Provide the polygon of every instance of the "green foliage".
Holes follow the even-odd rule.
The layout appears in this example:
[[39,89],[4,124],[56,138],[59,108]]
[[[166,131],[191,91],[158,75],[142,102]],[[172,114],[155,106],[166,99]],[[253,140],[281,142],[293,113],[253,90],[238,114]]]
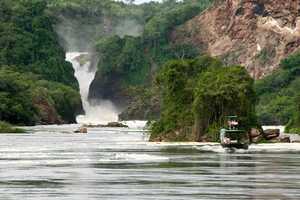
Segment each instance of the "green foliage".
[[133,86],[144,86],[149,87],[158,68],[170,59],[187,59],[194,58],[199,55],[199,51],[190,44],[175,44],[171,42],[169,38],[171,32],[176,26],[181,24],[198,14],[210,5],[211,0],[200,1],[196,3],[193,1],[185,1],[180,3],[170,0],[161,4],[153,3],[142,5],[143,10],[146,12],[148,8],[155,11],[152,15],[147,14],[143,23],[144,31],[139,37],[125,36],[126,37],[115,36],[105,37],[97,41],[96,46],[97,51],[100,57],[100,61],[98,65],[98,72],[91,88],[92,92],[101,96],[107,96],[104,94],[104,88],[115,87],[111,93],[121,93]]
[[[253,87],[253,81],[244,68],[240,67],[224,67],[222,63],[218,60],[207,56],[203,56],[193,60],[176,60],[168,62],[161,70],[157,77],[157,83],[160,87],[162,98],[162,111],[160,120],[152,125],[152,139],[163,135],[167,135],[171,132],[182,131],[193,126],[203,135],[210,133],[215,134],[215,130],[223,126],[226,115],[236,115],[240,116],[245,129],[257,124],[254,111],[255,99],[255,93]],[[211,140],[216,141],[217,137],[211,134]]]
[[257,111],[259,120],[262,124],[271,125],[277,124],[280,125],[284,125],[289,122],[294,121],[295,115],[295,110],[297,110],[297,99],[298,91],[300,87],[300,53],[296,53],[283,60],[280,65],[281,68],[274,73],[261,80],[258,80],[255,85],[256,89],[259,99],[257,107]]
[[295,110],[292,111],[293,115],[290,120],[286,127],[286,129],[285,131],[289,133],[296,133],[300,134],[300,94],[297,90],[298,93],[294,99],[294,104]]
[[25,133],[25,130],[18,128],[11,127],[13,126],[12,125],[6,122],[2,121],[0,121],[0,133]]
[[1,0],[1,13],[3,13],[0,18],[0,47],[0,65],[15,66],[18,71],[31,72],[38,74],[40,74],[43,79],[60,82],[73,87],[77,89],[77,82],[73,75],[73,70],[71,65],[64,60],[65,56],[64,51],[60,46],[58,42],[58,38],[52,27],[53,22],[46,12],[47,6],[46,2],[42,0],[35,0],[31,1],[27,0]]
[[[232,66],[228,67],[210,68],[200,76],[195,92],[195,99],[193,105],[193,111],[196,117],[196,125],[199,132],[202,135],[206,134],[211,127],[215,127],[213,130],[224,127],[226,120],[226,116],[233,116],[231,115],[239,116],[242,128],[248,131],[251,127],[255,127],[256,125],[255,109],[256,97],[253,86],[254,82],[245,69],[239,66]],[[217,138],[214,135],[213,138]]]
[[172,9],[168,11],[157,14],[152,18],[149,20],[145,26],[144,36],[146,40],[152,42],[154,46],[158,42],[163,42],[167,40],[168,34],[174,27],[183,23],[194,16],[198,14],[210,5],[212,1],[210,0],[204,0],[206,1],[201,1],[201,3],[194,4],[191,2],[186,2],[182,4],[179,4],[179,6],[174,6],[174,9]]
[[65,61],[65,53],[62,47],[60,46],[58,37],[53,29],[53,21],[47,11],[47,5],[46,1],[40,0],[2,0],[0,3],[0,47],[0,120],[6,121],[14,124],[31,125],[38,123],[75,122],[75,113],[80,111],[81,106],[80,97],[76,90],[78,87],[71,64]]
[[289,133],[295,134],[299,134],[300,136],[300,128],[289,128],[291,129],[287,129],[285,130]]
[[158,118],[159,117],[160,109],[160,101],[158,88],[154,87],[150,88],[146,88],[141,86],[136,86],[138,87],[130,87],[128,92],[127,92],[130,97],[132,97],[129,104],[125,109],[119,116],[120,121],[121,120],[154,120]]
[[14,68],[2,67],[0,70],[0,120],[11,122],[15,124],[28,125],[32,125],[43,122],[41,111],[41,106],[44,108],[55,110],[60,117],[66,122],[75,122],[75,113],[80,111],[81,105],[80,97],[77,91],[70,87],[62,84],[43,80],[40,80],[40,77],[31,73],[21,73],[11,70]]

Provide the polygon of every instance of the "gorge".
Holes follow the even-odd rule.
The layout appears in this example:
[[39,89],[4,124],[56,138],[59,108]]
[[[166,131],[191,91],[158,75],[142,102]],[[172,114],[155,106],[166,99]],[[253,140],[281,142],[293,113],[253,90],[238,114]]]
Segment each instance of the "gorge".
[[[278,199],[300,199],[300,58],[299,0],[165,0],[140,4],[143,0],[0,0],[0,200],[50,200],[54,199],[65,200],[171,200]],[[225,128],[235,134],[244,134],[250,149],[223,148],[220,131]],[[239,143],[239,139],[222,134],[226,142]]]

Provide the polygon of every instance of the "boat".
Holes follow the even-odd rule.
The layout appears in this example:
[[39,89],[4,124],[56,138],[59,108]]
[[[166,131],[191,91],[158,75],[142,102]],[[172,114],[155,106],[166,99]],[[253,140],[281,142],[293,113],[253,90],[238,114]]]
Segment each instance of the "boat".
[[226,128],[222,128],[220,131],[220,142],[223,148],[230,149],[248,149],[250,144],[248,135],[246,131],[239,129],[239,125],[238,118],[237,116],[228,116],[228,127]]

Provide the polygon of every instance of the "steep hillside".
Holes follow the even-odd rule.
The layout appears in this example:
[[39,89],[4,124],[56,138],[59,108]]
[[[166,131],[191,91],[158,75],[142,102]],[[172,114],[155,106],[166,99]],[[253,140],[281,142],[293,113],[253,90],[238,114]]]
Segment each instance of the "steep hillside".
[[300,93],[299,89],[300,87],[300,53],[296,53],[283,60],[280,65],[280,69],[263,79],[256,82],[256,91],[259,97],[259,100],[257,106],[257,111],[260,121],[264,124],[272,125],[277,124],[281,125],[289,123],[291,127],[295,126],[296,119],[299,114],[299,99],[298,97]]
[[[170,41],[169,34],[174,28],[192,18],[211,5],[212,0],[199,0],[197,1],[186,1],[179,3],[175,3],[175,1],[167,1],[163,4],[154,5],[158,8],[155,14],[146,18],[143,27],[143,33],[139,36],[127,35],[123,37],[117,34],[100,38],[96,44],[96,50],[99,57],[98,71],[94,80],[90,88],[90,99],[107,99],[111,100],[120,107],[126,106],[132,99],[132,95],[128,92],[131,87],[150,87],[154,74],[161,65],[170,59],[181,58],[192,58],[198,55],[199,51],[190,45],[180,44],[174,44]],[[167,7],[168,9],[163,9]]]
[[48,14],[46,10],[47,6],[46,2],[42,0],[1,0],[0,3],[0,93],[0,120],[16,124],[32,125],[38,123],[47,124],[75,122],[76,113],[81,112],[81,103],[80,96],[78,92],[78,84],[73,74],[74,72],[71,64],[65,61],[65,53],[63,49],[59,44],[58,36],[53,29],[53,21]]
[[246,67],[249,73],[257,79],[267,75],[278,68],[280,61],[288,55],[298,50],[300,46],[300,0],[226,0],[224,1],[219,1],[211,8],[190,20],[186,23],[175,30],[172,35],[173,41],[201,46],[202,50],[213,56],[218,56],[228,64],[240,64]]

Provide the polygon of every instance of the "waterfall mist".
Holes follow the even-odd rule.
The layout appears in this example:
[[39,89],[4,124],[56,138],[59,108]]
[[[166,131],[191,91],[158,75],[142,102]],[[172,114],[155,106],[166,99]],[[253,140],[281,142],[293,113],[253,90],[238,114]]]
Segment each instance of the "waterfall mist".
[[85,115],[81,115],[77,116],[77,122],[81,124],[103,124],[114,121],[118,121],[118,110],[110,101],[104,100],[100,100],[89,102],[88,99],[89,89],[90,85],[94,78],[96,73],[96,66],[94,68],[91,60],[91,56],[86,52],[70,52],[66,54],[66,60],[72,63],[75,72],[75,76],[79,83],[81,99],[83,104],[83,108],[85,112]]

